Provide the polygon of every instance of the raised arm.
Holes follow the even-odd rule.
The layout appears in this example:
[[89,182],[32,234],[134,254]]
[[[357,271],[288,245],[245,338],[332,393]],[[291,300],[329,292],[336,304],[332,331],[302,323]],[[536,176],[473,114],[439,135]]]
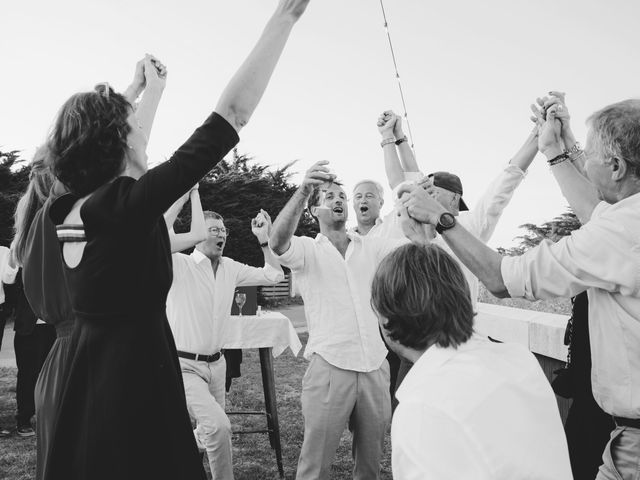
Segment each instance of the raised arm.
[[145,57],[137,62],[135,67],[134,76],[131,84],[127,87],[123,93],[123,95],[132,106],[136,103],[135,102],[140,95],[144,89],[145,85],[145,81],[144,68]]
[[[454,227],[443,232],[442,236],[457,257],[495,296],[503,298],[509,295],[502,276],[501,269],[502,256],[473,235],[457,222]],[[411,217],[420,222],[436,226],[442,214],[448,211],[422,188],[418,186],[407,186],[408,194],[403,197],[403,203]]]
[[154,222],[182,195],[186,192],[225,156],[238,141],[237,131],[247,123],[263,93],[284,47],[292,27],[302,14],[310,0],[281,0],[275,12],[267,24],[256,46],[225,89],[214,112],[173,155],[170,160],[161,164],[145,173],[129,191],[123,207],[135,221],[137,225],[145,225],[142,221]]
[[275,12],[267,24],[257,44],[232,79],[224,91],[216,107],[215,111],[231,124],[238,132],[247,124],[262,96],[283,50],[293,26],[304,12],[310,0],[280,0]]
[[400,183],[404,181],[404,171],[397,152],[395,143],[396,139],[393,131],[396,120],[396,116],[390,111],[385,111],[379,117],[377,123],[378,129],[381,136],[381,144],[383,152],[385,169],[389,185],[392,190],[396,188]]
[[[540,132],[539,145],[540,151],[550,160],[556,159],[565,151],[572,151],[577,144],[570,126],[570,117],[564,101],[564,94],[557,92],[550,92],[559,95],[542,99],[538,103],[542,103],[542,108],[538,109],[535,105],[531,106],[539,126],[544,133]],[[581,171],[582,165],[581,155],[572,155],[571,161],[561,161],[550,166],[551,171],[559,186],[564,197],[583,225],[588,222],[595,207],[599,202],[597,190]],[[557,121],[546,125],[543,120],[550,115]],[[550,127],[555,124],[555,129]]]
[[305,207],[306,203],[314,188],[321,185],[326,182],[333,180],[333,176],[329,173],[329,169],[325,166],[330,162],[327,161],[318,161],[307,172],[300,187],[296,191],[276,218],[271,231],[269,242],[269,246],[277,255],[281,255],[289,249],[291,240]]
[[151,55],[146,55],[144,61],[145,89],[141,100],[136,110],[136,116],[143,131],[148,141],[149,140],[153,124],[159,103],[166,85],[167,69],[161,62]]
[[[165,214],[165,220],[169,232],[171,248],[171,252],[174,253],[182,251],[192,247],[206,239],[207,235],[206,224],[200,199],[197,184],[189,193],[184,195],[176,202],[172,206]],[[173,229],[173,225],[179,213],[186,202],[187,196],[191,201],[191,222],[189,232],[176,234]]]
[[402,128],[402,118],[400,115],[394,114],[396,119],[394,125],[394,135],[397,142],[400,159],[404,173],[413,172],[417,173],[420,171],[416,160],[407,138]]

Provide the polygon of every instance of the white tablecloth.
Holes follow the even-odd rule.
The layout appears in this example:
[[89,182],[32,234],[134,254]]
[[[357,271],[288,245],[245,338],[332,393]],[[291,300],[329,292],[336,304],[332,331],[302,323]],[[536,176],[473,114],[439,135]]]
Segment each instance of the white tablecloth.
[[225,332],[225,341],[223,349],[239,349],[273,347],[273,357],[279,356],[288,346],[296,357],[302,346],[297,334],[289,318],[279,312],[263,312],[261,316],[249,315],[240,316],[232,315]]

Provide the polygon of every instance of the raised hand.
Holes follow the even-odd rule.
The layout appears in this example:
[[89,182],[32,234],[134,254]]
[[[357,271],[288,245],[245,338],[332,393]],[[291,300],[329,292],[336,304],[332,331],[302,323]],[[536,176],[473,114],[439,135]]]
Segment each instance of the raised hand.
[[144,61],[144,75],[147,88],[156,88],[163,90],[166,85],[167,74],[168,72],[166,66],[160,62],[154,55],[146,54]]
[[335,181],[336,176],[330,173],[329,169],[325,166],[329,164],[327,160],[322,160],[317,162],[308,169],[302,182],[300,189],[305,195],[310,195],[314,188],[325,183]]
[[404,133],[402,127],[402,118],[400,115],[394,114],[395,118],[394,130],[393,130],[395,138],[397,139],[401,139],[404,137]]
[[256,236],[260,243],[264,243],[268,241],[271,231],[272,223],[271,219],[269,215],[265,210],[261,209],[259,213],[251,220],[252,233]]
[[383,138],[390,138],[394,137],[394,131],[396,123],[397,117],[392,111],[388,110],[381,114],[378,118],[377,123],[378,129],[380,133]]
[[404,235],[414,243],[425,244],[429,241],[426,234],[424,225],[411,217],[405,207],[401,207],[398,212],[398,216],[400,217],[400,223]]
[[400,197],[401,204],[406,208],[408,213],[412,218],[421,223],[425,223],[433,225],[437,225],[439,219],[441,214],[447,211],[441,204],[430,195],[426,189],[416,185],[407,184],[401,187],[398,193]]
[[305,11],[308,5],[310,0],[281,0],[278,6],[277,13],[281,13],[290,16],[295,22],[299,19]]
[[541,111],[536,112],[537,121],[539,125],[538,146],[539,151],[550,159],[560,154],[564,151],[564,143],[562,137],[562,125],[560,121],[557,117],[557,111],[561,105],[553,105],[546,110],[546,120],[542,118]]

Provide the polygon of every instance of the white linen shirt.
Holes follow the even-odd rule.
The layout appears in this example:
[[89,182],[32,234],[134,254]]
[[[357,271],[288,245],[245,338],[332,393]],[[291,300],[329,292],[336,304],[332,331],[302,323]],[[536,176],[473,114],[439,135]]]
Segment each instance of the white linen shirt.
[[342,369],[361,372],[369,372],[380,368],[386,357],[387,351],[380,334],[377,318],[370,305],[372,279],[379,264],[385,256],[399,246],[408,243],[408,239],[398,240],[370,238],[347,232],[350,241],[344,258],[327,237],[320,233],[314,238],[292,236],[289,249],[277,258],[281,264],[288,267],[294,272],[297,285],[303,298],[309,334],[304,356],[308,360],[314,352],[334,366]]
[[190,255],[178,253],[172,255],[173,265],[173,282],[167,298],[167,316],[178,350],[196,354],[209,355],[220,351],[223,346],[226,324],[230,319],[230,313],[236,287],[241,286],[272,285],[284,280],[283,272],[267,264],[261,268],[249,266],[226,257],[221,257],[215,277],[210,260],[197,249]]
[[524,297],[531,300],[559,297],[570,297],[587,289],[589,300],[589,326],[592,361],[591,379],[595,400],[610,415],[629,418],[640,418],[640,194],[636,194],[614,204],[598,203],[588,223],[556,243],[546,241],[519,257],[505,257],[500,265],[504,283],[511,297]]
[[392,467],[394,480],[504,480],[525,479],[548,480],[571,480],[572,476],[565,435],[554,394],[535,357],[522,346],[508,343],[496,343],[475,334],[470,340],[457,348],[430,347],[413,366],[396,392],[399,403],[392,420]]

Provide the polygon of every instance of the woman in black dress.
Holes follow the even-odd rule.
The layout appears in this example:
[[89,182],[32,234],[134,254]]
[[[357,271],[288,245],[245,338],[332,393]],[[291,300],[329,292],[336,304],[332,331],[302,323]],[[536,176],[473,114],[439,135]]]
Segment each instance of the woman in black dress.
[[69,294],[76,321],[72,339],[74,352],[58,415],[46,472],[46,479],[186,479],[205,478],[190,424],[174,342],[166,319],[165,302],[172,276],[168,234],[162,213],[211,169],[238,142],[237,131],[246,124],[263,93],[292,28],[308,4],[308,0],[281,0],[253,51],[226,88],[214,112],[170,160],[146,172],[146,140],[126,99],[103,84],[93,92],[76,94],[64,104],[55,123],[49,143],[56,177],[72,192],[57,199],[49,213],[58,230]]

